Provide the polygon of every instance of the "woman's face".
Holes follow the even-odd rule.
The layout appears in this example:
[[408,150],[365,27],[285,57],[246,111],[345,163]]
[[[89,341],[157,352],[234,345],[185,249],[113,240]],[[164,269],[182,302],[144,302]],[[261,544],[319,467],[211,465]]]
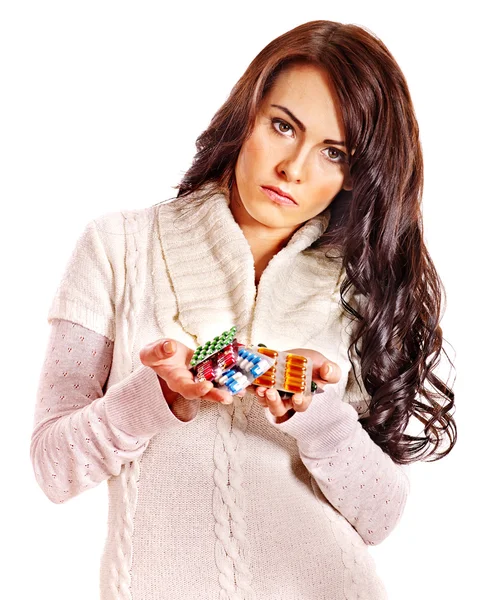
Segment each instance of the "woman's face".
[[[295,65],[281,73],[261,104],[251,136],[242,145],[235,169],[235,182],[231,196],[231,208],[255,224],[292,233],[301,224],[323,211],[342,189],[351,189],[343,124],[340,110],[326,72],[319,67],[311,65]],[[272,186],[291,196],[292,200],[281,198],[266,190]]]

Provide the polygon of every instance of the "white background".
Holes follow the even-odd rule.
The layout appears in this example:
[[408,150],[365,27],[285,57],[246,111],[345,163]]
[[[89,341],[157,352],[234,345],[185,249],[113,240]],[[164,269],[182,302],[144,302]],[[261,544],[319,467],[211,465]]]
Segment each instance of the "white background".
[[62,505],[51,504],[35,482],[28,454],[36,390],[49,329],[45,315],[78,236],[89,220],[112,210],[146,207],[175,195],[174,187],[192,160],[195,141],[254,56],[273,38],[307,20],[324,19],[360,24],[372,30],[386,43],[407,77],[420,125],[426,172],[424,214],[427,243],[446,287],[448,302],[442,329],[456,351],[458,444],[452,454],[438,463],[416,464],[411,470],[412,490],[404,517],[390,537],[371,551],[392,600],[437,600],[464,597],[503,598],[501,543],[503,539],[502,496],[497,487],[502,477],[502,339],[502,105],[502,48],[494,2],[433,2],[268,2],[266,6],[235,2],[185,3],[170,9],[169,2],[49,1],[3,3],[0,13],[0,170],[3,345],[2,352],[3,473],[1,483],[3,568],[0,595],[12,598],[97,599],[99,562],[105,536],[107,500],[105,483]]

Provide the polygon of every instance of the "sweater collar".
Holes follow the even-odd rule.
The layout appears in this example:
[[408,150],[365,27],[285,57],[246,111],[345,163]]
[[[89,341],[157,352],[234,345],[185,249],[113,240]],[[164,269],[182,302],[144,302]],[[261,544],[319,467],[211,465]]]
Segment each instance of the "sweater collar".
[[[291,248],[290,252],[295,253],[303,251],[319,238],[326,230],[329,224],[330,218],[330,211],[328,207],[326,210],[304,223],[291,237],[289,241],[286,245],[276,256],[280,255],[286,248]],[[212,210],[218,212],[221,220],[226,223],[226,226],[239,230],[244,240],[247,241],[239,226],[236,222],[230,208],[230,202],[229,193],[218,186],[213,182],[206,182],[198,192],[196,192],[189,197],[188,204],[193,198],[196,200],[208,194],[208,199],[204,202],[211,202]],[[199,221],[198,208],[196,205],[192,222],[187,222],[187,229],[194,227],[195,222]],[[205,223],[200,221],[202,231],[205,231]]]
[[279,277],[293,268],[298,256],[323,234],[329,223],[330,213],[329,209],[309,220],[295,232],[285,247],[274,256],[262,274],[258,291],[255,285],[254,263],[250,247],[241,229],[235,220],[229,206],[229,195],[212,183],[207,183],[203,188],[185,199],[178,199],[158,207],[160,237],[167,274],[177,301],[179,323],[195,341],[195,345],[201,344],[219,334],[233,325],[237,326],[237,338],[244,343],[258,343],[252,338],[256,296],[258,303],[263,298],[267,304],[266,289],[274,288]]

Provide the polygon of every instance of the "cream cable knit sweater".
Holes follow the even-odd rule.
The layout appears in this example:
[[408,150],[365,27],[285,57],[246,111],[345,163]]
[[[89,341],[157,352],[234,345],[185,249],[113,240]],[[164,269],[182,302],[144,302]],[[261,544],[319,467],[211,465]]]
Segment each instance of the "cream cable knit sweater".
[[[367,407],[351,375],[347,353],[349,324],[339,305],[340,275],[321,253],[309,248],[327,226],[328,214],[319,215],[303,226],[264,271],[256,291],[251,250],[229,211],[227,197],[219,191],[201,206],[181,207],[178,201],[142,211],[110,214],[88,225],[76,247],[48,316],[53,325],[39,388],[31,450],[36,479],[52,502],[62,502],[107,479],[110,499],[109,530],[101,567],[101,598],[141,599],[174,598],[341,599],[386,597],[365,545],[378,543],[388,535],[401,516],[409,487],[405,472],[372,442],[357,420]],[[250,394],[228,407],[203,402],[196,418],[184,424],[170,412],[153,371],[141,365],[137,354],[143,345],[161,337],[173,337],[193,348],[233,324],[238,326],[238,338],[245,343],[262,342],[275,348],[310,347],[320,351],[343,367],[343,380],[315,397],[309,409],[278,425]]]

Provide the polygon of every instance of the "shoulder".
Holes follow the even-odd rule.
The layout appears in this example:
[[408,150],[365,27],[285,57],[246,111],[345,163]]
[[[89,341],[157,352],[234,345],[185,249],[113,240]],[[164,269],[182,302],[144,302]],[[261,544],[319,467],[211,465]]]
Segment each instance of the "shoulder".
[[86,229],[91,229],[108,245],[112,246],[122,242],[124,236],[141,236],[146,234],[157,219],[158,207],[157,205],[151,207],[136,209],[129,209],[101,214],[87,224]]
[[120,267],[129,248],[133,248],[135,252],[142,251],[148,247],[157,219],[157,206],[145,208],[124,210],[104,213],[95,217],[86,224],[76,247],[90,248],[96,260],[109,263],[114,270]]

